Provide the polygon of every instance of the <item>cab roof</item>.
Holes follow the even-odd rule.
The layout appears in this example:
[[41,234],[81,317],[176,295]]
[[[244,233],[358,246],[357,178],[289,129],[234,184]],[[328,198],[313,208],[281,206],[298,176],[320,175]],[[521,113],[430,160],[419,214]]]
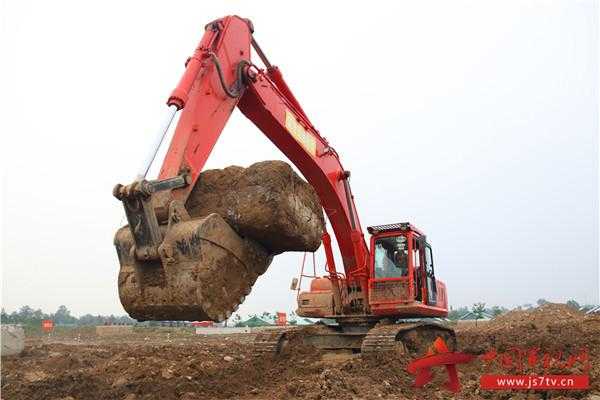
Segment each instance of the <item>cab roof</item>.
[[413,231],[417,233],[422,235],[422,233],[415,227],[408,222],[400,222],[402,223],[397,223],[381,225],[367,227],[367,231],[371,234],[375,234],[396,231]]

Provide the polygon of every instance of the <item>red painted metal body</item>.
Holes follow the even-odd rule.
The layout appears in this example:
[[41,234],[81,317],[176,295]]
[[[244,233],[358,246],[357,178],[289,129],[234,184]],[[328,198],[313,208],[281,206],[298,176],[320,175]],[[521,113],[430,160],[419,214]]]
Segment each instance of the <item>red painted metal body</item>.
[[[344,314],[348,309],[348,291],[354,292],[362,309],[353,312],[367,314],[372,312],[383,315],[396,312],[391,303],[375,303],[370,308],[367,301],[370,285],[374,284],[372,277],[372,257],[366,244],[349,183],[349,173],[343,167],[336,151],[316,130],[286,83],[279,69],[270,64],[252,37],[252,25],[248,20],[235,16],[228,16],[207,25],[205,34],[195,51],[186,64],[186,71],[167,103],[183,110],[161,170],[159,178],[164,179],[185,173],[191,177],[191,185],[172,191],[171,197],[185,201],[233,110],[237,106],[296,166],[316,191],[330,222],[338,243],[345,273],[338,273],[335,266],[329,236],[326,232],[323,237],[329,279],[342,293],[338,295],[335,312]],[[251,61],[251,46],[255,49],[268,68],[257,68]],[[418,305],[401,303],[423,315],[437,307],[423,304],[421,310]],[[222,82],[234,92],[241,70],[244,80],[236,97],[229,94]]]

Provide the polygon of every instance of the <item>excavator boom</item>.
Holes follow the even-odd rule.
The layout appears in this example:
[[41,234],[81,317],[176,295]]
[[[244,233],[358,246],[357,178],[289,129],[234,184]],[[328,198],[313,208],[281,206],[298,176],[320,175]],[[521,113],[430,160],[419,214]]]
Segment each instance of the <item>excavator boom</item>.
[[315,129],[286,84],[279,69],[269,63],[262,50],[258,51],[267,65],[266,70],[260,69],[250,61],[251,46],[260,49],[252,36],[252,26],[249,21],[236,16],[229,16],[207,25],[205,34],[193,55],[187,62],[186,70],[179,84],[169,98],[167,104],[183,110],[172,141],[158,179],[172,178],[186,172],[192,177],[189,186],[173,191],[173,197],[185,201],[233,110],[236,106],[291,160],[317,192],[334,230],[339,245],[346,274],[351,280],[361,272],[364,274],[368,252],[348,181],[349,172],[344,169],[335,150]]

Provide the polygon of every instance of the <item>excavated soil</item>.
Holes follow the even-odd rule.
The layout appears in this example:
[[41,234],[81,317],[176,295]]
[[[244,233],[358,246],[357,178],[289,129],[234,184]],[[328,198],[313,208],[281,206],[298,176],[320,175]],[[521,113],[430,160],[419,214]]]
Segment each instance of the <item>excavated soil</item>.
[[201,173],[186,203],[186,207],[193,218],[216,213],[220,215],[241,235],[257,241],[272,253],[276,254],[288,251],[314,251],[319,247],[324,226],[324,218],[319,199],[312,186],[299,177],[288,164],[282,161],[262,161],[245,168],[233,166],[222,169],[207,170]]
[[[600,318],[584,316],[560,305],[548,305],[538,310],[512,312],[494,321],[457,328],[459,350],[479,355],[479,359],[458,368],[462,391],[455,395],[439,387],[446,379],[444,371],[436,369],[434,381],[424,388],[412,388],[413,376],[405,372],[411,356],[382,356],[365,358],[339,353],[321,353],[301,343],[299,337],[293,337],[284,355],[278,358],[253,358],[250,345],[254,334],[218,336],[196,336],[185,330],[136,328],[130,335],[118,337],[97,337],[88,333],[78,336],[73,332],[68,337],[30,338],[22,356],[2,360],[2,399],[124,399],[128,400],[153,399],[383,399],[585,399],[600,393]],[[544,352],[577,353],[582,346],[589,350],[591,389],[578,391],[488,391],[479,389],[479,377],[484,373],[518,373],[498,362],[483,360],[481,356],[495,349],[500,354],[505,354],[513,348],[539,347]],[[583,373],[581,365],[577,364],[561,373]],[[554,366],[547,373],[558,372]],[[535,373],[544,373],[539,366]]]

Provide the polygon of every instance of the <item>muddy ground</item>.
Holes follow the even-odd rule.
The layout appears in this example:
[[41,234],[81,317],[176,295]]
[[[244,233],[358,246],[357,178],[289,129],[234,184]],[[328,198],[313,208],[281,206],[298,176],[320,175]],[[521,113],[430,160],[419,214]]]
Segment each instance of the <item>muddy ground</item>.
[[[477,360],[458,367],[462,389],[459,394],[452,394],[439,386],[446,380],[444,371],[436,368],[434,381],[424,388],[412,388],[413,376],[405,372],[411,356],[364,358],[349,355],[321,354],[293,339],[288,353],[277,359],[255,359],[251,350],[252,334],[220,336],[196,336],[189,330],[170,328],[140,328],[129,334],[117,337],[97,337],[93,329],[78,329],[57,336],[28,338],[26,349],[21,356],[2,359],[2,399],[67,399],[121,399],[128,400],[151,399],[355,399],[589,399],[600,394],[600,317],[586,317],[561,305],[549,305],[533,311],[515,311],[490,322],[457,326],[459,350],[477,355]],[[541,373],[590,374],[591,389],[580,391],[484,391],[479,388],[479,377],[484,373],[516,374]],[[563,363],[571,355],[580,354],[585,347],[589,351],[590,370],[580,360],[568,367],[556,363],[543,367],[543,354],[550,353],[557,357],[561,350]],[[518,349],[528,350],[539,347],[540,360],[531,367],[527,364],[519,366]],[[510,364],[507,355],[512,355]]]

